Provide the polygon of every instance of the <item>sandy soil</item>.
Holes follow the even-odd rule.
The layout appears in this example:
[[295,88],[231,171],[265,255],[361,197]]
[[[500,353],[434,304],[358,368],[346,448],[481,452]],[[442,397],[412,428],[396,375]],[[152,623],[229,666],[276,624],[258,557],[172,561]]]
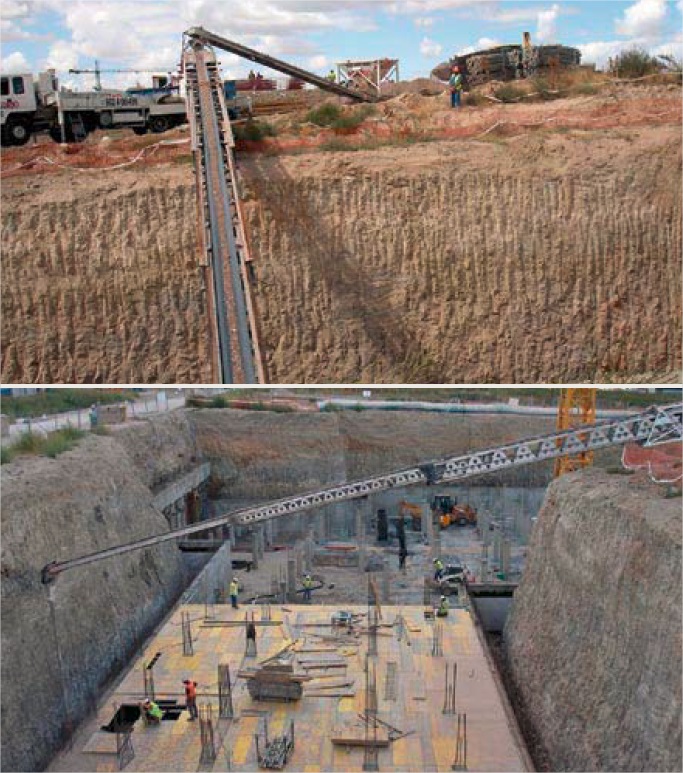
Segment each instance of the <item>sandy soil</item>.
[[[271,382],[403,382],[666,381],[679,379],[681,361],[680,86],[609,86],[592,95],[527,104],[487,103],[450,111],[447,94],[403,93],[379,105],[350,135],[307,124],[303,112],[267,117],[279,134],[240,153],[250,240],[256,260],[257,298]],[[179,129],[160,137],[138,137],[122,132],[91,136],[83,146],[62,148],[48,142],[2,150],[3,259],[3,380],[11,382],[197,382],[209,379],[207,311],[198,261],[194,188],[186,131]],[[346,113],[360,112],[363,106],[345,106]],[[158,139],[181,142],[157,147]]]

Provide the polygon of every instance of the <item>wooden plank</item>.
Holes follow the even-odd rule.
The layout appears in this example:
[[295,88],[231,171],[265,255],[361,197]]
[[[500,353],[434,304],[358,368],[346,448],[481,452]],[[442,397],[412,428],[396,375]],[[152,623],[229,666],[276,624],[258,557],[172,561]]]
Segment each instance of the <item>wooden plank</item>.
[[331,738],[333,745],[339,745],[359,747],[373,747],[384,748],[388,747],[390,742],[388,738],[369,738],[367,739],[359,737],[341,736]]

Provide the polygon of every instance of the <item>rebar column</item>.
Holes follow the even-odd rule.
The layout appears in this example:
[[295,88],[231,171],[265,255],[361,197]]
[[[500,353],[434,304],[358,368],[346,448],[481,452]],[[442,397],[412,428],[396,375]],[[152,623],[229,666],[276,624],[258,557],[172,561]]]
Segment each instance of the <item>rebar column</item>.
[[287,558],[287,592],[289,602],[294,602],[297,600],[296,587],[296,558]]
[[252,529],[250,534],[251,538],[252,566],[253,569],[258,569],[259,561],[259,539],[257,529]]
[[222,718],[232,719],[234,716],[234,710],[232,698],[232,690],[229,664],[223,663],[218,665],[218,682],[219,704],[219,717]]
[[506,579],[508,579],[510,570],[510,559],[511,547],[509,539],[503,539],[502,543],[501,558],[501,569]]
[[309,530],[308,536],[307,536],[305,544],[305,569],[308,573],[312,572],[313,568],[314,543],[313,530]]
[[370,502],[368,497],[363,497],[354,501],[355,511],[355,535],[358,548],[359,566],[360,570],[363,571],[366,563],[366,536]]

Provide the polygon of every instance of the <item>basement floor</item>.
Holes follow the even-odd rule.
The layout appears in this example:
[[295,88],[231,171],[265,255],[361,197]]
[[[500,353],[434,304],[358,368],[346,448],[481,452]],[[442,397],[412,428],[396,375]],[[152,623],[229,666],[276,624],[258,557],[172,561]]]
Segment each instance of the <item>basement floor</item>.
[[[131,771],[259,770],[254,735],[261,734],[266,720],[270,739],[284,732],[294,719],[295,746],[285,769],[296,771],[362,771],[364,748],[333,745],[334,736],[365,738],[365,725],[357,716],[365,710],[366,692],[364,667],[370,639],[367,629],[367,606],[343,607],[362,616],[354,635],[337,637],[329,621],[337,606],[294,605],[270,607],[270,620],[261,619],[262,608],[194,605],[179,606],[100,705],[95,716],[78,729],[70,748],[53,760],[50,771],[118,771],[117,735],[99,729],[111,721],[120,704],[135,704],[144,698],[143,666],[161,653],[153,669],[156,700],[175,700],[184,708],[183,678],[192,678],[198,682],[198,706],[212,705],[216,758],[212,763],[201,763],[200,722],[190,722],[184,709],[176,721],[162,721],[159,726],[145,726],[139,719],[131,736],[134,755],[124,769]],[[382,620],[377,633],[377,655],[370,658],[375,668],[379,719],[408,734],[377,750],[379,771],[451,771],[455,757],[457,714],[443,714],[445,669],[457,663],[456,710],[467,715],[467,769],[473,771],[522,771],[532,769],[513,717],[468,609],[452,609],[447,619],[425,620],[423,607],[382,607]],[[299,661],[315,679],[305,683],[303,699],[290,703],[252,700],[238,672],[273,655],[291,643]],[[218,719],[218,663],[229,663],[235,719]],[[255,611],[258,656],[245,657],[245,610]],[[182,614],[190,614],[193,655],[183,655]],[[435,630],[440,627],[443,655],[432,655]],[[324,669],[324,660],[344,664]],[[395,669],[393,686],[386,673]],[[332,696],[317,697],[322,689]]]

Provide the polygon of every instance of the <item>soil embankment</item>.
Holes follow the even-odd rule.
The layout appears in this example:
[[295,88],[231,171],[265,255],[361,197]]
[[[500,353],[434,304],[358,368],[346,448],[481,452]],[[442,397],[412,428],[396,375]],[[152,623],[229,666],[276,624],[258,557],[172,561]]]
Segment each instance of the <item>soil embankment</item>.
[[681,529],[680,498],[664,499],[661,490],[643,478],[618,476],[592,470],[565,476],[553,483],[537,521],[522,578],[506,628],[507,659],[516,692],[533,733],[543,747],[550,770],[681,770]]
[[190,168],[156,167],[142,170],[42,175],[3,181],[2,379],[11,383],[198,383],[211,381],[205,296],[197,263],[195,195]]
[[[381,105],[352,135],[338,137],[291,114],[276,120],[278,133],[257,153],[240,155],[248,234],[253,253],[262,344],[271,383],[635,382],[677,380],[681,365],[681,175],[680,88],[626,89],[540,104],[492,105],[449,112],[446,95],[404,94]],[[170,146],[128,170],[82,172],[40,167],[39,154],[56,154],[64,165],[119,163],[126,151],[92,137],[82,153],[68,155],[45,146],[9,150],[2,157],[34,166],[3,169],[2,378],[13,383],[207,382],[211,377],[206,302],[199,264],[194,182],[185,145]],[[139,152],[133,138],[129,156]]]
[[189,579],[178,550],[170,543],[65,572],[50,585],[41,584],[41,570],[48,562],[66,560],[167,530],[168,522],[152,505],[152,485],[185,469],[194,453],[192,432],[181,414],[177,413],[124,430],[109,437],[90,435],[75,448],[54,459],[24,457],[2,467],[2,770],[41,770],[79,722],[92,710],[106,682],[123,669],[131,655],[176,600]]
[[252,159],[246,167],[251,196],[249,228],[259,269],[258,300],[271,381],[379,383],[614,381],[670,375],[680,367],[680,131],[674,126],[656,129],[527,136],[496,142],[450,141],[368,151]]

